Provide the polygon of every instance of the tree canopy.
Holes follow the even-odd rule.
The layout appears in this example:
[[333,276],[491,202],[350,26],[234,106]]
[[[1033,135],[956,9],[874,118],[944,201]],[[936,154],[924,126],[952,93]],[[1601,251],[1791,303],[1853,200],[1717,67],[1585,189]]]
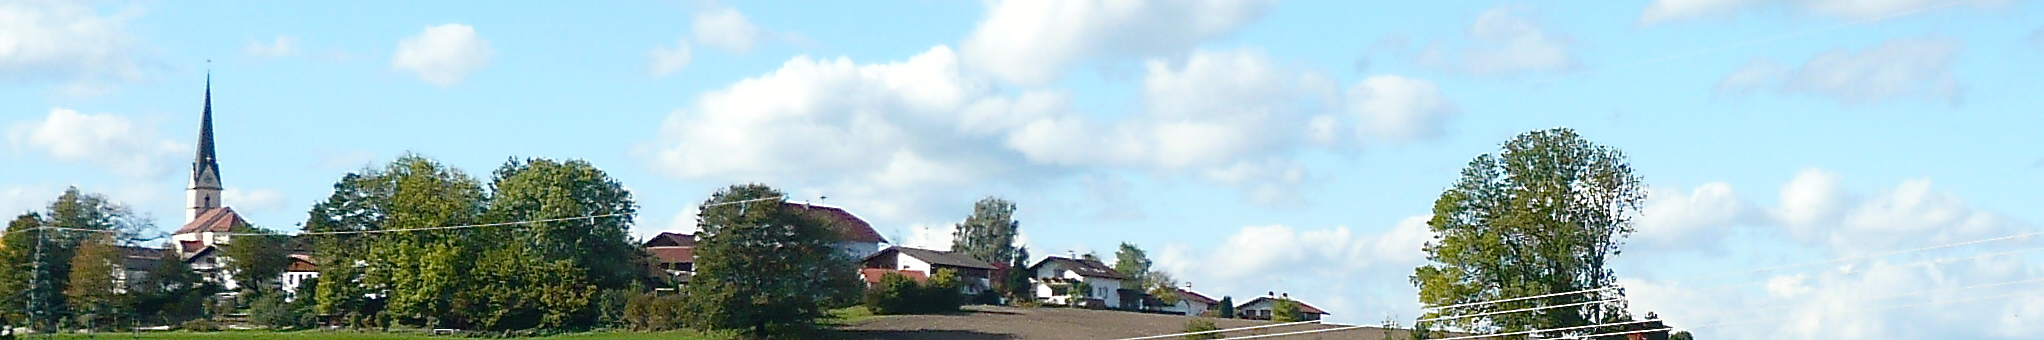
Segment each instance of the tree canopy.
[[[1429,263],[1416,269],[1410,281],[1419,288],[1419,301],[1428,306],[1442,306],[1610,287],[1616,279],[1606,262],[1619,252],[1623,239],[1633,231],[1631,216],[1637,212],[1646,193],[1620,150],[1590,142],[1569,129],[1559,128],[1524,133],[1505,143],[1499,153],[1479,155],[1462,170],[1460,178],[1437,199],[1428,225],[1436,237],[1424,247]],[[1561,308],[1444,320],[1438,323],[1472,331],[1519,331],[1595,324],[1631,319],[1620,304],[1591,304],[1576,308]],[[1421,318],[1463,315],[1592,301],[1623,295],[1618,291],[1604,291],[1431,311]]]
[[[0,239],[6,246],[0,248],[0,291],[10,295],[0,301],[0,315],[8,319],[24,319],[39,330],[52,330],[60,318],[75,316],[66,291],[72,284],[74,258],[82,245],[95,242],[110,249],[115,245],[125,245],[149,239],[143,234],[154,227],[151,220],[100,194],[82,192],[74,186],[67,189],[48,205],[45,211],[23,213],[9,223],[7,236]],[[103,250],[118,256],[118,249],[88,250],[88,256],[99,257],[108,253],[95,253]],[[98,298],[99,287],[87,287],[76,291]],[[87,269],[110,274],[109,269],[96,267]],[[103,284],[93,274],[94,282],[85,282],[96,286]],[[109,268],[120,268],[117,263]]]
[[693,318],[690,326],[706,329],[734,329],[756,336],[765,336],[786,330],[811,328],[815,319],[824,316],[826,307],[847,293],[855,293],[859,282],[850,259],[836,249],[837,236],[814,216],[787,208],[783,203],[784,193],[761,184],[742,184],[719,190],[701,205],[699,219],[699,237],[695,251],[697,272],[687,287]]

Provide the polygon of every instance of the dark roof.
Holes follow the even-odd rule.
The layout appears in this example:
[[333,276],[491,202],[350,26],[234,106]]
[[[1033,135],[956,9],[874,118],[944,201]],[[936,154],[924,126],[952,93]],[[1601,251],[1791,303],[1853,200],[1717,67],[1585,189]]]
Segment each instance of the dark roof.
[[160,261],[162,256],[167,250],[161,249],[141,247],[123,246],[118,246],[123,256],[123,262],[125,270],[142,271],[146,271],[154,269]]
[[1029,267],[1029,271],[1037,271],[1043,265],[1054,262],[1062,263],[1064,267],[1077,273],[1082,276],[1095,277],[1124,280],[1131,278],[1096,260],[1073,259],[1069,258],[1052,256],[1048,257],[1034,265]]
[[210,231],[215,232],[229,232],[234,226],[247,225],[246,221],[229,207],[210,208],[202,212],[192,221],[177,230],[174,234],[184,234]]
[[649,239],[642,244],[642,247],[691,247],[695,245],[696,241],[695,235],[669,232],[664,232]]
[[1207,304],[1217,304],[1219,301],[1201,294],[1184,289],[1175,289],[1181,299]]
[[218,248],[214,246],[204,246],[197,251],[190,253],[185,256],[183,260],[186,262],[190,262],[204,255],[217,251]]
[[[1298,305],[1302,313],[1318,314],[1325,315],[1330,315],[1332,314],[1325,311],[1298,300],[1286,298],[1286,300],[1290,300]],[[1240,305],[1236,309],[1240,310],[1264,300],[1273,300],[1273,304],[1278,298],[1263,296]]]
[[806,214],[832,222],[826,226],[837,232],[844,241],[871,243],[887,243],[886,239],[873,229],[869,223],[842,208],[808,203],[783,202],[784,207],[797,210]]
[[654,257],[657,263],[693,263],[693,247],[653,247],[645,249]]
[[178,246],[181,254],[189,254],[194,253],[206,247],[202,241],[178,241]]
[[309,255],[297,254],[292,254],[288,256],[291,260],[287,268],[286,272],[314,272],[318,271],[316,262],[313,261]]
[[941,251],[925,249],[895,246],[881,251],[867,257],[862,262],[880,257],[895,252],[915,258],[933,265],[992,270],[996,269],[993,265],[958,252]]

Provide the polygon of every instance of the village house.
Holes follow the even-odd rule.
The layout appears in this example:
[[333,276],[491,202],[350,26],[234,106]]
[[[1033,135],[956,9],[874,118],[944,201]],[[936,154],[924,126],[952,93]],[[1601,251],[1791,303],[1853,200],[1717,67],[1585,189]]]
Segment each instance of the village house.
[[664,232],[643,242],[642,247],[651,257],[653,266],[662,271],[677,284],[687,284],[695,273],[693,264],[694,260],[695,235],[669,232]]
[[863,279],[870,283],[878,283],[880,275],[890,272],[899,272],[912,277],[934,275],[938,269],[949,269],[956,272],[961,282],[961,293],[968,295],[977,295],[990,289],[990,277],[995,268],[992,264],[971,257],[961,253],[895,246],[880,251],[861,260],[862,269],[860,273]]
[[1053,304],[1084,306],[1091,308],[1119,308],[1123,306],[1120,292],[1124,283],[1129,277],[1094,259],[1078,259],[1052,256],[1038,262],[1027,269],[1032,273],[1032,293],[1038,300]]
[[1178,299],[1177,303],[1164,306],[1159,310],[1161,311],[1190,316],[1198,316],[1205,312],[1218,308],[1219,301],[1205,295],[1182,288],[1175,289]]
[[[782,207],[825,221],[825,228],[837,235],[838,240],[833,247],[846,257],[854,260],[867,258],[880,251],[880,244],[888,242],[868,222],[843,208],[803,202],[784,202]],[[652,257],[652,265],[669,276],[678,284],[687,284],[695,273],[695,248],[698,238],[697,234],[664,232],[641,243],[641,247]]]
[[1310,321],[1319,320],[1330,313],[1310,305],[1304,302],[1289,298],[1288,294],[1259,297],[1235,308],[1238,318],[1260,320],[1272,320],[1276,303],[1281,300],[1294,302],[1299,308],[1300,312],[1299,321]]

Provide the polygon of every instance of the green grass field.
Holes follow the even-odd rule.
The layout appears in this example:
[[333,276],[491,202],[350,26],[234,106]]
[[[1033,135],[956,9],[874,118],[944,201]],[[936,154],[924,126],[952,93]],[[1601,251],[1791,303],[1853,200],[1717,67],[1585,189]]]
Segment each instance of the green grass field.
[[[337,340],[426,339],[467,339],[455,336],[429,336],[420,334],[341,331],[305,331],[283,332],[257,331],[189,332],[143,332],[138,335],[131,333],[65,334],[51,338],[69,340],[98,339],[207,340],[232,339]],[[674,331],[670,332],[601,332],[577,333],[524,339],[570,340],[636,340],[640,339],[687,340],[725,340],[734,338],[728,335],[708,334],[692,331]],[[45,339],[45,336],[29,336],[22,340]]]

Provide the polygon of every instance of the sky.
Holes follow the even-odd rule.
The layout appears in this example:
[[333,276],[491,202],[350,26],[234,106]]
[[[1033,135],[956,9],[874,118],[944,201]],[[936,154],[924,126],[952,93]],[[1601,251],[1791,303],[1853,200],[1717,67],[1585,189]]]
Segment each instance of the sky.
[[2028,338],[2044,330],[2044,257],[2035,233],[2044,217],[2044,95],[2044,5],[2019,0],[1721,0],[1445,2],[1134,0],[767,2],[355,2],[330,6],[258,1],[0,1],[0,208],[11,214],[42,208],[68,185],[107,195],[171,230],[182,224],[183,197],[209,73],[226,204],[261,226],[291,231],[344,174],[415,152],[482,177],[513,156],[589,160],[632,189],[641,207],[634,235],[692,229],[694,207],[719,188],[749,181],[777,186],[796,200],[842,206],[863,217],[896,245],[943,249],[975,200],[994,195],[1017,202],[1023,242],[1035,256],[1112,252],[1122,242],[1140,245],[1162,268],[1206,295],[1248,298],[1280,291],[1332,312],[1335,322],[1374,324],[1421,313],[1408,277],[1422,263],[1432,204],[1468,161],[1527,131],[1564,127],[1625,153],[1651,193],[1614,265],[1634,313],[1652,312],[1710,339]]

